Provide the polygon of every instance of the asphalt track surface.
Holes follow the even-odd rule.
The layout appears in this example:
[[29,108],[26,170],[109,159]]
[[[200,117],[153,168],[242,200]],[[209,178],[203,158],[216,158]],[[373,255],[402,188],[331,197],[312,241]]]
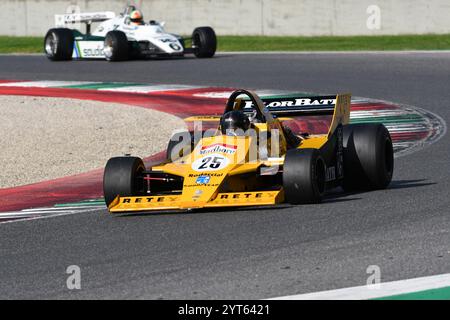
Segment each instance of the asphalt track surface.
[[[0,298],[147,298],[156,299],[267,298],[323,290],[364,285],[368,276],[366,270],[369,265],[378,265],[381,270],[381,281],[390,281],[450,272],[450,145],[447,135],[434,144],[407,156],[396,159],[394,178],[389,190],[352,194],[332,194],[321,205],[287,206],[261,209],[221,210],[183,214],[155,214],[113,217],[104,212],[94,212],[0,225]],[[93,61],[52,63],[39,56],[0,56],[0,79],[119,81],[151,83],[230,86],[248,88],[294,90],[327,93],[350,92],[354,95],[392,101],[421,107],[440,115],[448,124],[450,120],[450,53],[356,54],[221,55],[209,60],[185,59],[110,63]],[[65,269],[70,265],[78,265],[81,269],[81,290],[67,290]]]

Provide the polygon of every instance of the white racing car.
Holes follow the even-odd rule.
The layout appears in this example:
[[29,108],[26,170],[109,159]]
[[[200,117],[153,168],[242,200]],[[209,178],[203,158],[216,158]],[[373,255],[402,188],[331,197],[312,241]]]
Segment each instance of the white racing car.
[[[176,56],[182,56],[190,52],[199,58],[213,57],[216,50],[216,36],[214,30],[210,27],[199,27],[194,30],[190,39],[164,32],[164,24],[152,20],[148,23],[144,22],[142,13],[133,6],[128,6],[118,17],[112,12],[79,13],[59,15],[55,15],[55,28],[50,29],[45,36],[44,48],[46,56],[51,60],[66,60],[86,58],[93,59],[105,59],[109,61],[120,61],[147,57]],[[86,23],[86,33],[82,34],[79,30],[67,28],[69,24]],[[91,24],[101,22],[92,33]],[[186,42],[192,43],[188,48]]]

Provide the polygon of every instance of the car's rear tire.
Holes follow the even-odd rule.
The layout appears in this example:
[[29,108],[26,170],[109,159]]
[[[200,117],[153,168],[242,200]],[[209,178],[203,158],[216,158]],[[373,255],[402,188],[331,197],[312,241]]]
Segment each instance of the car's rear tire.
[[121,61],[128,60],[130,54],[129,45],[127,37],[125,33],[121,31],[114,30],[107,33],[105,37],[104,44],[104,52],[106,60],[111,61]]
[[44,39],[44,51],[48,59],[56,61],[72,60],[74,42],[74,38],[72,30],[65,28],[53,28],[48,31]]
[[344,175],[343,188],[347,191],[360,191],[367,190],[384,189],[388,186],[392,179],[394,164],[394,154],[392,142],[389,132],[383,124],[356,124],[344,126],[343,142],[344,148]]
[[293,204],[298,204],[317,203],[321,202],[325,189],[325,163],[318,149],[291,149],[286,152],[283,168],[283,186],[286,202]]
[[109,206],[111,203],[118,195],[123,196],[130,196],[135,195],[140,188],[139,182],[137,176],[145,170],[144,162],[140,158],[134,157],[115,157],[108,160],[105,168],[103,180],[103,191],[106,205]]
[[193,31],[192,38],[192,44],[194,49],[194,53],[196,57],[201,58],[208,58],[213,57],[216,51],[217,43],[216,35],[214,31],[211,27],[198,27]]

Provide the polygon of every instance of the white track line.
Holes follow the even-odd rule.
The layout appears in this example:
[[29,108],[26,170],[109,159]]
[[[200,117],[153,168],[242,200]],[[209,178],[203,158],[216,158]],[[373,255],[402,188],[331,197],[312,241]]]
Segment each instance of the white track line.
[[388,51],[390,50],[382,51],[376,51],[378,50],[371,51],[357,50],[355,51],[235,51],[224,51],[216,52],[216,55],[272,55],[276,54],[283,55],[303,55],[320,54],[324,55],[329,54],[344,55],[351,54],[349,55],[359,54],[357,55],[366,54],[370,55],[391,54],[450,54],[450,50],[398,50]]
[[92,84],[96,84],[96,82],[74,81],[55,81],[49,80],[51,81],[32,81],[14,82],[0,83],[0,87],[22,87],[45,88],[59,88],[67,86],[75,86]]
[[[72,215],[72,214],[87,213],[92,211],[96,211],[103,208],[94,208],[79,210],[57,211],[53,211],[31,212],[26,212],[30,217],[23,217],[20,212],[16,212],[16,216],[9,212],[4,216],[0,216],[0,224],[14,223],[19,222],[51,218]],[[12,220],[2,221],[2,219],[16,219]],[[43,214],[45,215],[38,215]]]
[[149,85],[129,86],[125,86],[121,87],[111,88],[98,89],[98,91],[110,91],[117,92],[138,93],[146,93],[159,92],[172,91],[189,90],[199,88],[203,88],[199,86],[189,85],[154,85]]
[[374,285],[370,285],[346,288],[334,290],[317,292],[279,297],[268,299],[271,300],[350,300],[371,299],[385,297],[434,289],[442,288],[450,286],[450,274],[441,274],[443,275],[438,275],[404,280],[382,283],[377,287]]
[[[0,224],[4,224],[11,223],[28,221],[33,220],[49,218],[62,216],[83,213],[85,213],[107,208],[101,205],[100,206],[82,207],[50,208],[44,208],[30,209],[14,212],[4,212],[0,213]],[[7,219],[7,221],[1,221]],[[10,219],[16,219],[14,220],[8,220]]]
[[41,216],[26,218],[19,218],[15,220],[1,221],[0,219],[0,224],[6,224],[20,222],[35,220],[41,219],[45,219],[50,218],[63,216],[76,214],[80,213],[84,213],[82,212],[63,212],[65,213],[53,214],[54,215]]
[[[85,205],[81,206],[73,206],[49,207],[39,208],[25,209],[20,212],[31,212],[50,211],[60,211],[75,210],[79,210],[95,208],[103,208],[106,206],[104,205]],[[3,213],[0,213],[0,217],[1,215]]]

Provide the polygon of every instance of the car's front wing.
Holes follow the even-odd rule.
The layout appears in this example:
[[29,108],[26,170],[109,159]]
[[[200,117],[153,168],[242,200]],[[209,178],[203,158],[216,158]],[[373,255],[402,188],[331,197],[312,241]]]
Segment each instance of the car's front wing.
[[284,194],[282,189],[280,190],[268,191],[246,192],[218,193],[214,199],[207,202],[200,202],[196,201],[195,196],[190,199],[185,199],[182,194],[178,195],[141,196],[122,197],[118,196],[109,206],[109,211],[113,213],[143,211],[147,211],[180,210],[204,208],[221,207],[250,206],[269,205],[273,205],[284,201]]

